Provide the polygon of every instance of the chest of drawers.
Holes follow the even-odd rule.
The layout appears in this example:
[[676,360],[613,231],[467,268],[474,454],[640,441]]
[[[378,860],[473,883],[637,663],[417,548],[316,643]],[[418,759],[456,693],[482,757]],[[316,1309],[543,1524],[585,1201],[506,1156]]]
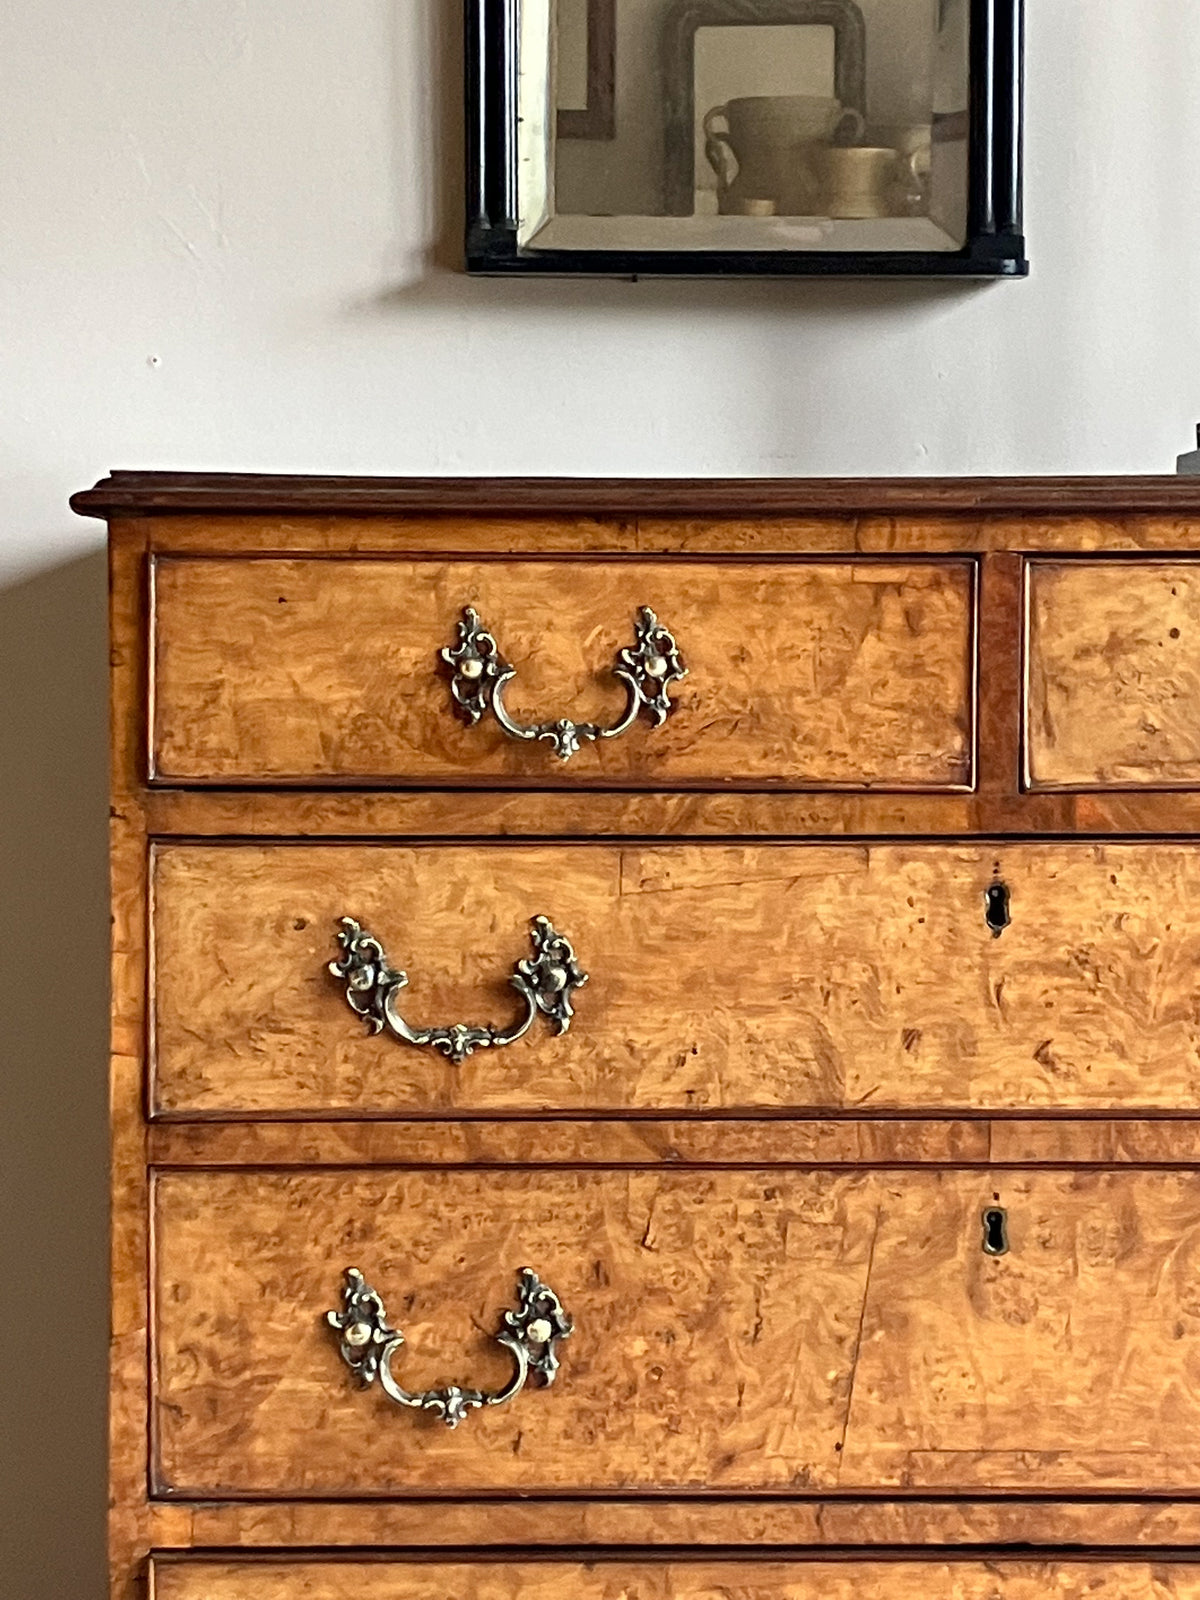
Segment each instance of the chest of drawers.
[[570,1594],[585,1600],[778,1600],[1200,1597],[1200,682],[1200,491],[1187,480],[629,484],[283,479],[116,473],[74,503],[110,520],[113,618],[113,1052],[112,1593],[115,1600],[490,1600]]

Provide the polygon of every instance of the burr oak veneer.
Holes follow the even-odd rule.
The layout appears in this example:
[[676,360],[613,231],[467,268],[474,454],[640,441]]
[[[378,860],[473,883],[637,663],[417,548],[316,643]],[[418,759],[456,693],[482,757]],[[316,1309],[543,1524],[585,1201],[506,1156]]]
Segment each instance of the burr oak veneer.
[[1200,486],[1155,479],[735,483],[285,479],[118,473],[74,502],[111,523],[113,691],[113,1027],[112,1594],[115,1600],[434,1600],[928,1597],[932,1600],[1200,1600]]
[[1048,1594],[1059,1600],[1194,1600],[1200,1593],[1200,1563],[1125,1559],[1100,1566],[1077,1557],[1060,1560],[943,1558],[903,1561],[738,1556],[731,1559],[541,1560],[324,1561],[296,1565],[265,1560],[155,1561],[153,1600],[296,1600],[343,1600],[348,1593],[372,1600],[579,1600],[712,1600],[736,1595],[738,1600],[1044,1600]]
[[[971,779],[974,568],[963,561],[629,559],[545,560],[532,550],[524,560],[214,559],[163,556],[154,562],[153,773],[164,783],[704,786],[962,788]],[[468,727],[448,712],[446,684],[431,668],[467,604],[477,609],[518,671],[508,698],[516,711],[557,710],[602,719],[622,705],[621,689],[603,671],[625,640],[639,607],[648,606],[688,644],[689,675],[677,693],[678,711],[655,737],[589,745],[569,766],[539,761],[495,727]]]

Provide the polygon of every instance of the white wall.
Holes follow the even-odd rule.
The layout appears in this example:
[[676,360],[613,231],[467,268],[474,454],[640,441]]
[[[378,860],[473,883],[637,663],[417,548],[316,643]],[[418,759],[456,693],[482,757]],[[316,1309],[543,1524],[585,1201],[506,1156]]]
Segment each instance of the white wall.
[[381,472],[650,474],[1040,472],[1168,469],[1200,409],[1196,280],[1200,265],[1200,9],[1184,0],[1029,0],[1029,231],[1036,276],[1027,283],[970,290],[887,285],[470,283],[450,270],[457,242],[457,0],[68,0],[3,8],[0,271],[3,486],[0,557],[17,572],[96,542],[97,530],[68,516],[65,494],[112,465]]
[[0,1336],[0,1574],[7,1600],[100,1600],[103,1430],[104,718],[101,528],[70,516],[65,497],[112,466],[395,473],[837,474],[1167,471],[1200,414],[1200,165],[1200,8],[1183,0],[1030,0],[1029,229],[1036,275],[1027,283],[970,290],[882,284],[470,283],[453,271],[459,229],[457,0],[65,0],[0,7],[0,585],[0,955],[4,1055],[0,1067],[0,1273],[7,1309]]

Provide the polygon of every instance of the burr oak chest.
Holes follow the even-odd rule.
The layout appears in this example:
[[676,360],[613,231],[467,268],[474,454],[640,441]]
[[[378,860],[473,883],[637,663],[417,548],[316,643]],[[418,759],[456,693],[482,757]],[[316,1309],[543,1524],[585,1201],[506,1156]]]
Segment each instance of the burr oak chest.
[[550,1600],[908,1600],[1200,1600],[1200,484],[1186,479],[687,482],[315,479],[115,473],[73,503],[109,520],[112,582],[113,1027],[112,1594],[115,1600]]

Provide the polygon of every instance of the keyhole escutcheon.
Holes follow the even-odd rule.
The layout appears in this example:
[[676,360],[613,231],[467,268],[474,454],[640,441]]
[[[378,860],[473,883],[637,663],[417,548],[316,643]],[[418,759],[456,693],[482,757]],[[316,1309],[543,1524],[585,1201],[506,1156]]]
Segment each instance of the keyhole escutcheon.
[[1009,1250],[1007,1211],[1002,1207],[990,1206],[982,1212],[983,1232],[983,1250],[986,1255],[995,1257],[1007,1254]]
[[1010,892],[1006,884],[998,880],[989,885],[985,897],[986,904],[985,919],[993,937],[998,938],[1011,923],[1010,902]]

